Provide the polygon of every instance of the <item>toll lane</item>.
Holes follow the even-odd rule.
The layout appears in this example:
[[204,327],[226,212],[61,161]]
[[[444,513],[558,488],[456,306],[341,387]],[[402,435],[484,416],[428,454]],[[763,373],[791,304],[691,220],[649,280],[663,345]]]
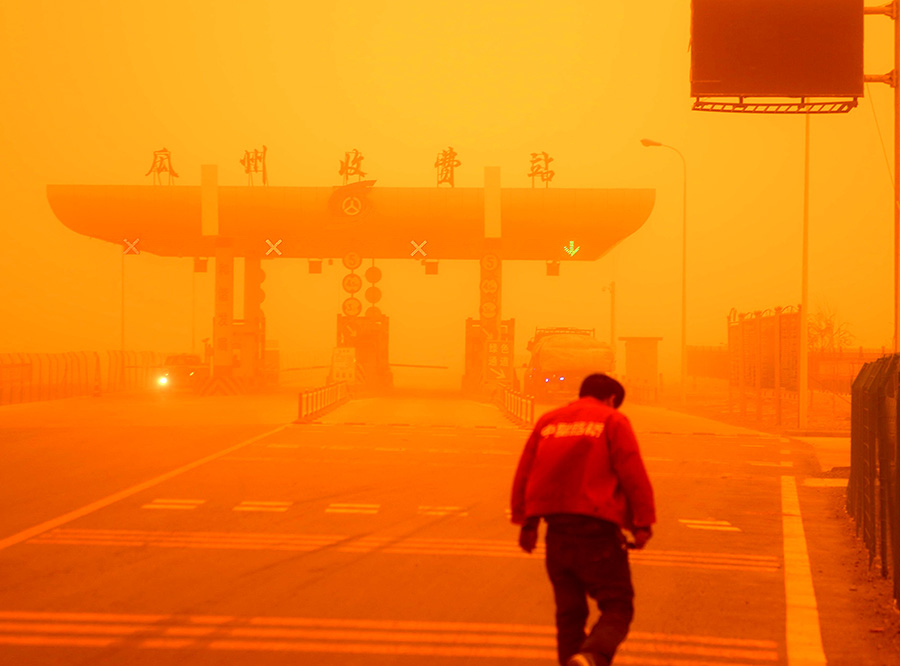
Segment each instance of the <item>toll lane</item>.
[[[491,664],[502,658],[525,664],[553,664],[553,596],[542,564],[543,549],[528,556],[516,547],[517,529],[508,522],[508,498],[512,475],[527,432],[512,425],[487,405],[374,401],[342,407],[319,422],[288,427],[1,552],[0,660],[15,658],[36,664],[66,664],[112,654],[111,663],[287,663],[336,664],[365,657],[366,663],[406,665],[428,656],[446,663]],[[674,433],[663,412],[631,411],[657,495],[660,520],[648,549],[631,555],[638,603],[633,631],[616,663],[645,665],[786,664],[786,616],[782,523],[782,476],[792,474],[795,457],[775,438],[715,429],[709,422],[691,423],[692,431]]]

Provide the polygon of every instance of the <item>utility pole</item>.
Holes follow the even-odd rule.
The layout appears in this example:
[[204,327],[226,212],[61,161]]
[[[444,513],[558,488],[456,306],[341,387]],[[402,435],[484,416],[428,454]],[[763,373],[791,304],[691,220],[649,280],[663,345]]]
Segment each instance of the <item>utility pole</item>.
[[808,270],[809,202],[810,160],[810,115],[806,112],[805,117],[804,168],[804,183],[802,233],[801,286],[801,303],[799,315],[799,350],[798,387],[798,429],[806,429],[808,422]]
[[612,281],[609,286],[610,296],[610,343],[612,348],[615,349],[615,320],[616,306],[615,281]]
[[898,337],[900,337],[900,171],[898,167],[900,163],[900,88],[897,84],[897,77],[900,70],[900,15],[898,15],[899,0],[895,0],[889,4],[878,7],[864,7],[864,15],[886,15],[894,21],[894,69],[888,74],[881,76],[865,76],[864,81],[869,82],[879,82],[891,85],[894,89],[894,204],[893,208],[894,218],[894,271],[893,275],[894,287],[894,321],[892,349],[894,354],[898,354]]

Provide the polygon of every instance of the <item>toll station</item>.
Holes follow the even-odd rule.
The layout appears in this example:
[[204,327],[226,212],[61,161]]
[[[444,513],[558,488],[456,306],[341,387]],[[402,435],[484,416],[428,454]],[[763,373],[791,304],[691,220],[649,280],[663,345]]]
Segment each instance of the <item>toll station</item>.
[[[391,386],[389,355],[389,315],[379,310],[381,269],[374,264],[379,259],[411,259],[422,262],[424,273],[436,272],[440,261],[473,260],[480,263],[479,308],[466,322],[464,388],[473,393],[515,381],[513,362],[515,319],[502,317],[502,262],[534,259],[546,262],[548,275],[558,275],[561,262],[598,260],[645,223],[655,203],[654,189],[534,188],[502,188],[500,167],[485,167],[483,188],[413,188],[379,187],[374,180],[361,180],[333,187],[261,187],[219,186],[217,165],[201,166],[201,186],[47,185],[47,197],[54,214],[66,227],[80,234],[119,245],[140,242],[140,251],[166,257],[195,257],[195,266],[213,257],[215,273],[212,372],[205,393],[241,393],[262,383],[265,347],[264,260],[307,259],[312,272],[320,271],[322,260],[339,259],[348,271],[341,284],[349,295],[340,306],[336,327],[335,379],[350,366],[353,379],[372,389]],[[237,258],[244,259],[244,318],[234,319],[234,265]],[[366,309],[356,294],[363,291],[363,277],[369,285],[363,292],[369,305]]]

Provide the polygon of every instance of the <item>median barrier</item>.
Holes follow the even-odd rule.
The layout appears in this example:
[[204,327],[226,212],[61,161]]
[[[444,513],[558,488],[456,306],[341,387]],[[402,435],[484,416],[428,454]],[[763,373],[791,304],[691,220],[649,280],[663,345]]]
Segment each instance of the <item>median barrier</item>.
[[532,426],[534,422],[535,400],[534,396],[530,396],[512,389],[506,386],[500,386],[497,394],[497,403],[503,413],[514,422],[518,425],[528,427]]
[[295,422],[300,423],[307,422],[348,401],[350,395],[348,382],[338,382],[333,384],[307,389],[300,391],[298,405],[298,418]]

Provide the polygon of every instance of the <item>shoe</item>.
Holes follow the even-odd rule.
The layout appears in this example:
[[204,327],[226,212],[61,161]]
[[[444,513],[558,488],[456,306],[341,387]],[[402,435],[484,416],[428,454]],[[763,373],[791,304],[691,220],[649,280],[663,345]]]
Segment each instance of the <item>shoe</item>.
[[586,653],[578,653],[570,657],[567,662],[567,666],[597,666],[597,663],[593,657]]

